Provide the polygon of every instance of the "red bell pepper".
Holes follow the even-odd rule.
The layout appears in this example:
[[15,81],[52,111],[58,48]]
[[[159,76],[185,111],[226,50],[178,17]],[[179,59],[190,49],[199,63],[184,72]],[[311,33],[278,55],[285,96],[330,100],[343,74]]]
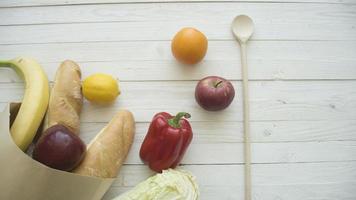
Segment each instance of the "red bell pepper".
[[191,116],[187,113],[183,112],[178,113],[176,116],[169,115],[171,114],[164,112],[160,112],[162,113],[158,113],[154,116],[149,128],[148,132],[141,146],[140,152],[140,156],[143,162],[149,165],[151,169],[157,172],[170,168],[175,168],[179,164],[185,153],[192,139],[193,134],[189,121],[183,118],[188,118]]

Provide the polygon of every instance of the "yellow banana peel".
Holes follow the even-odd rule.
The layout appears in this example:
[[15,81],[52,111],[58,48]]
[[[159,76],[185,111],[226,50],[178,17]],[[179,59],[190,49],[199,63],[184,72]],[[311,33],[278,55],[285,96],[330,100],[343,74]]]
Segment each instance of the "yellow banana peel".
[[13,139],[15,143],[21,150],[25,151],[32,141],[46,113],[49,99],[49,86],[48,79],[45,73],[40,65],[35,59],[29,58],[20,57],[11,60],[5,61],[0,61],[0,67],[9,67],[14,69],[25,82],[25,91],[21,106],[17,115],[10,129],[11,134]]

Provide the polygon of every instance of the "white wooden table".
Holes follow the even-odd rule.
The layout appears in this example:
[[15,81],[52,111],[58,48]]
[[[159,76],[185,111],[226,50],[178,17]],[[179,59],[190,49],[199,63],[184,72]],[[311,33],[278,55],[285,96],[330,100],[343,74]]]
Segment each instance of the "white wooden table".
[[[243,200],[243,174],[242,105],[239,48],[230,31],[231,20],[238,14],[247,14],[254,19],[256,30],[249,47],[249,57],[251,109],[253,196],[255,200],[356,200],[356,0],[291,0],[284,2],[273,0],[228,1],[224,2],[156,0],[152,3],[141,0],[78,0],[0,0],[0,56],[2,60],[22,55],[32,56],[40,61],[52,81],[58,64],[65,59],[73,59],[81,65],[83,77],[96,72],[110,73],[120,80],[122,94],[114,105],[98,107],[86,102],[82,115],[82,136],[87,142],[102,128],[119,108],[127,108],[134,112],[137,122],[137,133],[134,145],[119,176],[103,199],[109,199],[131,188],[139,182],[153,174],[139,159],[138,151],[153,114],[162,111],[174,113],[185,110],[191,113],[194,138],[181,167],[190,171],[196,175],[201,189],[201,200]],[[194,101],[194,88],[198,80],[208,75],[218,75],[232,80],[238,94],[231,106],[225,111],[212,113],[202,110]],[[186,26],[196,27],[206,34],[209,40],[209,49],[204,61],[195,67],[185,68],[176,63],[170,52],[170,40],[177,31]],[[0,69],[0,105],[22,99],[23,84],[13,71]]]

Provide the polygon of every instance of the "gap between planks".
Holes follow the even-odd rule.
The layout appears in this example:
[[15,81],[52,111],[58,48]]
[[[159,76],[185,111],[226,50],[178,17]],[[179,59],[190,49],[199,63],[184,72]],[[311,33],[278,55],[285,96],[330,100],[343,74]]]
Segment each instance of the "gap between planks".
[[[351,120],[355,119],[355,100],[356,95],[354,88],[356,81],[326,81],[324,82],[318,81],[296,82],[270,81],[263,82],[251,82],[251,120],[279,120],[284,121],[289,120],[293,121],[304,120],[339,120],[346,119]],[[194,90],[196,83],[195,81],[183,82],[178,81],[174,82],[143,82],[144,84],[137,82],[122,82],[121,87],[130,92],[123,92],[119,99],[110,107],[94,105],[86,101],[84,103],[85,108],[82,114],[82,122],[104,122],[111,118],[115,111],[124,106],[132,111],[137,117],[137,121],[150,121],[154,113],[164,110],[175,113],[183,109],[189,110],[193,116],[192,121],[242,121],[241,114],[241,99],[237,98],[228,109],[222,112],[209,113],[205,111],[198,106],[194,99]],[[0,98],[0,102],[4,104],[8,102],[21,100],[23,93],[23,84],[0,84],[3,94]],[[241,96],[241,82],[232,81],[237,91],[237,97]],[[92,117],[100,114],[102,117],[99,119]]]
[[[263,163],[251,163],[251,165],[258,166],[263,166],[278,165],[282,166],[285,165],[289,165],[308,164],[323,164],[327,163],[334,164],[355,164],[356,167],[356,158],[355,160],[329,161],[320,161],[300,162],[283,162]],[[202,163],[200,164],[179,164],[178,167],[191,166],[217,166],[215,167],[224,166],[244,166],[244,163]],[[124,163],[123,166],[127,166],[128,167],[132,166],[139,167],[147,166],[146,164],[142,163],[128,163]]]
[[135,0],[131,1],[123,0],[113,0],[97,1],[85,0],[81,2],[80,1],[69,3],[71,1],[65,1],[61,0],[57,1],[43,1],[41,4],[35,1],[27,3],[24,3],[20,1],[16,2],[16,0],[3,0],[0,4],[0,8],[16,8],[39,7],[46,7],[69,6],[74,6],[97,5],[104,5],[127,4],[153,4],[190,3],[240,3],[238,4],[244,3],[265,4],[269,3],[270,4],[278,3],[287,4],[291,3],[292,4],[341,4],[352,5],[356,3],[351,0],[321,0],[317,1],[313,0],[309,1],[305,0],[283,0],[285,1],[279,0],[220,0],[222,1],[216,0],[154,0],[156,1],[148,0],[149,1],[141,0]]

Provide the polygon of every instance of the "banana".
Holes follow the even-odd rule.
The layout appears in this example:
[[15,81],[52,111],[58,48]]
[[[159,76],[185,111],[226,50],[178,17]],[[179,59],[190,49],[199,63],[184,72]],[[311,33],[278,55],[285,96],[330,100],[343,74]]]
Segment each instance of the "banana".
[[25,91],[21,106],[17,115],[10,129],[11,134],[14,141],[17,146],[24,152],[32,141],[39,127],[46,112],[48,104],[49,98],[49,86],[48,79],[45,73],[39,63],[33,59],[29,58],[20,57],[15,59],[7,61],[0,61],[0,67],[10,67],[14,69],[23,80],[24,78],[25,86]]

